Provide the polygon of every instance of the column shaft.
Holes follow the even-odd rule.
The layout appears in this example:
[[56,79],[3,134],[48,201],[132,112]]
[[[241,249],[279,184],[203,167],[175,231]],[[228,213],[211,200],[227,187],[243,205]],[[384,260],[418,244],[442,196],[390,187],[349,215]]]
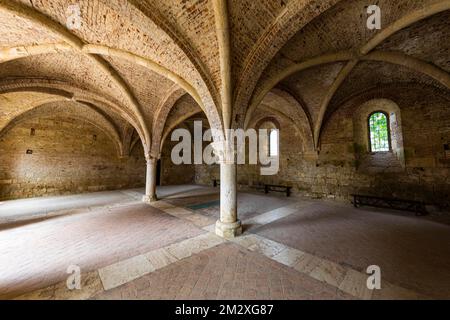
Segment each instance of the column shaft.
[[147,157],[146,181],[146,186],[145,195],[143,199],[144,202],[148,203],[152,202],[157,201],[156,191],[156,187],[157,165],[157,159],[153,158]]
[[238,236],[242,233],[242,228],[241,223],[237,218],[237,187],[236,164],[221,163],[220,168],[221,172],[220,191],[220,219],[216,224],[216,234],[225,238],[232,238]]

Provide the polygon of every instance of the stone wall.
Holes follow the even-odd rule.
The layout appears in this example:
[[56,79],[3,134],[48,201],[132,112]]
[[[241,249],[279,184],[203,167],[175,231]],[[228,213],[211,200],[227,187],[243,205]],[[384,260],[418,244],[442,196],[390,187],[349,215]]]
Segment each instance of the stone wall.
[[[97,128],[83,121],[69,118],[51,117],[47,118],[37,118],[25,121],[13,128],[0,138],[0,200],[67,194],[72,194],[105,190],[141,187],[145,186],[145,161],[141,144],[135,147],[130,157],[119,158],[117,148],[110,138]],[[33,135],[30,129],[34,129]]]
[[183,164],[179,165],[175,165],[172,161],[171,157],[172,149],[178,142],[171,142],[171,136],[169,135],[164,144],[163,149],[161,155],[161,185],[172,185],[193,184],[195,181],[194,177],[195,175],[195,165],[187,165]]
[[218,165],[196,165],[194,169],[195,169],[195,183],[200,185],[211,186],[213,185],[213,180],[221,179],[220,178],[220,166]]
[[[400,109],[401,115],[402,145],[404,149],[400,165],[395,150],[389,153],[379,154],[371,154],[360,146],[361,138],[368,139],[367,132],[363,133],[364,137],[359,136],[359,131],[354,129],[361,124],[355,123],[355,111],[367,101],[346,104],[332,115],[325,125],[322,135],[320,152],[315,154],[305,149],[302,135],[294,129],[292,123],[275,115],[269,115],[277,118],[280,123],[280,170],[277,176],[260,176],[259,166],[245,165],[238,166],[238,183],[242,189],[258,183],[288,184],[294,187],[294,194],[318,198],[326,198],[348,201],[353,193],[368,194],[421,200],[448,208],[450,197],[450,157],[445,151],[445,145],[450,143],[450,102],[447,98],[422,92],[399,92],[395,100]],[[210,181],[212,176],[218,176],[218,169],[201,167],[196,172],[196,182],[203,183]],[[368,105],[372,108],[382,109],[386,101],[379,99]],[[370,166],[365,166],[360,160],[365,157],[370,159]],[[365,122],[367,118],[360,118]]]
[[[395,99],[401,111],[404,154],[404,168],[400,171],[396,163],[392,163],[392,154],[369,154],[367,150],[362,149],[354,142],[360,140],[354,131],[355,123],[351,120],[355,110],[359,106],[351,103],[345,105],[330,118],[324,130],[322,140],[322,149],[315,170],[311,168],[313,173],[317,171],[317,176],[310,192],[316,196],[335,197],[347,199],[353,193],[370,194],[420,200],[445,206],[449,206],[450,192],[450,160],[445,154],[445,146],[450,140],[450,101],[446,98],[429,92],[409,91],[402,91],[397,93]],[[378,170],[362,165],[360,161],[361,157],[373,157],[372,162],[377,162]],[[383,110],[384,100],[373,100],[380,104],[378,109]]]

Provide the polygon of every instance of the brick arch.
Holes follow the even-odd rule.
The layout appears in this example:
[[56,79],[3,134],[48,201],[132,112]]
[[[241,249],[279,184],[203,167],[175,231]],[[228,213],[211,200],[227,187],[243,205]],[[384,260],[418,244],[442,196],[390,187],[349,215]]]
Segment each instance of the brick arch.
[[131,154],[132,148],[132,139],[134,135],[135,130],[131,125],[127,125],[124,130],[122,138],[122,142],[124,150],[124,155],[128,156]]
[[132,151],[133,153],[134,148],[138,146],[138,142],[141,141],[138,135],[136,135],[131,142],[129,154],[131,155]]
[[302,149],[306,151],[306,141],[304,138],[303,134],[293,121],[288,117],[284,114],[274,109],[267,106],[263,106],[260,108],[268,114],[255,117],[251,122],[248,128],[253,128],[257,130],[259,129],[261,125],[267,122],[273,123],[274,125],[280,132],[285,130],[287,128],[283,128],[280,124],[280,121],[285,121],[293,126],[294,130],[302,137],[303,137],[302,142]]
[[173,86],[168,92],[158,108],[154,118],[153,129],[152,154],[158,154],[160,153],[163,136],[164,131],[168,117],[172,108],[176,105],[177,101],[183,97],[187,92],[177,86]]
[[179,125],[191,117],[202,112],[201,110],[196,110],[187,113],[182,117],[178,118],[177,121],[169,126],[166,127],[163,134],[160,146],[160,152],[161,152],[164,146],[164,144],[168,136],[172,131],[174,129]]
[[333,113],[342,108],[344,108],[349,105],[360,105],[370,100],[377,99],[386,99],[391,100],[398,104],[399,97],[401,92],[418,91],[428,92],[430,94],[439,96],[450,101],[450,92],[443,90],[432,85],[406,82],[404,83],[388,83],[381,85],[372,86],[359,91],[341,101],[336,102],[325,120],[329,120]]
[[[143,118],[142,109],[132,90],[118,72],[111,67],[104,57],[114,56],[122,58],[139,65],[147,67],[180,85],[196,100],[205,112],[211,125],[223,134],[221,117],[217,108],[217,101],[211,93],[211,89],[208,85],[208,79],[201,77],[195,80],[195,90],[187,81],[158,63],[135,53],[106,46],[86,43],[83,40],[46,14],[28,6],[10,1],[0,2],[0,9],[31,21],[45,30],[51,31],[63,40],[66,44],[44,44],[37,46],[6,48],[0,51],[0,62],[31,55],[49,53],[57,53],[61,51],[75,51],[85,55],[94,62],[98,70],[106,74],[118,87],[131,106],[143,133],[147,147],[150,153],[151,139],[150,131]],[[165,28],[163,21],[157,19],[135,1],[132,5],[147,17],[153,24],[162,29],[169,39],[175,43],[188,58],[193,65],[193,71],[202,74],[197,59],[193,59],[186,47],[182,47],[180,41],[173,32],[168,32],[167,25]]]
[[[275,103],[288,106],[288,110],[292,111],[294,115],[298,117],[298,121],[293,120],[291,116],[280,110],[279,107],[272,105],[271,101],[267,101],[268,95],[265,96],[258,108],[265,108],[271,112],[283,118],[293,125],[296,130],[302,137],[304,141],[306,150],[314,150],[314,145],[312,129],[312,125],[309,113],[303,101],[299,100],[299,98],[294,96],[283,88],[274,88],[269,93],[275,101]],[[244,127],[247,128],[254,127],[255,123],[254,118]]]
[[30,92],[36,92],[48,94],[48,99],[35,102],[30,108],[54,101],[76,101],[85,104],[90,104],[94,106],[101,106],[110,111],[128,123],[138,132],[138,133],[142,140],[144,136],[142,131],[133,114],[122,108],[118,102],[109,99],[92,92],[77,87],[71,84],[66,83],[62,81],[31,78],[22,78],[16,79],[4,80],[0,82],[0,95],[6,93],[21,92],[25,93]]
[[268,122],[272,123],[276,129],[281,130],[281,126],[279,122],[275,116],[267,116],[259,119],[255,124],[254,128],[257,130],[265,123]]
[[243,68],[234,97],[234,104],[240,108],[235,110],[235,115],[244,120],[247,107],[259,80],[264,71],[276,54],[288,41],[293,36],[315,18],[319,16],[342,0],[312,0],[308,1],[298,0],[289,2],[285,9],[280,14],[266,29],[256,42],[251,52],[245,60]]
[[159,28],[164,31],[167,35],[187,57],[194,67],[199,76],[200,84],[198,87],[197,92],[203,95],[206,93],[209,95],[208,99],[204,99],[206,105],[211,103],[218,105],[219,98],[218,93],[211,78],[211,75],[207,73],[206,67],[204,62],[198,54],[192,47],[190,43],[183,38],[176,29],[172,27],[168,21],[157,13],[156,10],[152,10],[151,5],[138,0],[126,0],[143,14]]
[[[388,26],[373,38],[360,48],[356,48],[356,51],[338,52],[315,57],[288,67],[272,77],[262,84],[262,88],[254,92],[252,97],[249,98],[250,104],[242,121],[248,122],[251,114],[263,98],[274,86],[287,77],[297,72],[326,63],[344,61],[348,62],[342,70],[326,94],[321,105],[318,122],[314,126],[314,138],[316,147],[318,147],[321,128],[330,102],[341,85],[360,61],[370,60],[375,61],[382,61],[394,64],[402,65],[427,75],[435,79],[450,88],[450,75],[446,72],[437,67],[427,63],[419,59],[403,54],[388,52],[372,52],[376,47],[397,32],[417,22],[439,13],[450,9],[450,3],[445,0],[441,0],[420,9],[412,11]],[[239,105],[248,105],[240,103]]]

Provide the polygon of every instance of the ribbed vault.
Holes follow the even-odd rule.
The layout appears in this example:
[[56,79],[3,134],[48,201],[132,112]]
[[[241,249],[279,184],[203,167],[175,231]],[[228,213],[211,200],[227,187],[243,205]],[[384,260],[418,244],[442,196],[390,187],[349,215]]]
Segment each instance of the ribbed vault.
[[[333,112],[356,91],[363,91],[374,86],[392,83],[431,86],[446,92],[450,87],[449,65],[450,5],[449,0],[399,1],[382,0],[377,2],[383,17],[381,30],[369,30],[366,26],[368,0],[353,0],[227,1],[223,0],[183,1],[86,0],[78,1],[81,23],[77,29],[68,28],[68,7],[74,3],[68,0],[0,0],[0,80],[11,83],[36,82],[30,92],[0,92],[0,123],[8,123],[21,112],[11,111],[18,107],[12,101],[26,102],[28,108],[65,99],[91,103],[101,109],[103,114],[116,121],[125,151],[136,144],[136,131],[149,155],[158,157],[164,137],[174,124],[200,110],[205,113],[211,127],[221,130],[232,126],[245,127],[254,122],[253,115],[256,109],[270,107],[286,116],[312,140],[314,149],[320,148],[320,135],[323,125]],[[190,99],[192,110],[171,112],[182,99]],[[76,87],[76,91],[52,92],[47,90],[61,90],[61,86]],[[58,83],[59,88],[44,83]]]

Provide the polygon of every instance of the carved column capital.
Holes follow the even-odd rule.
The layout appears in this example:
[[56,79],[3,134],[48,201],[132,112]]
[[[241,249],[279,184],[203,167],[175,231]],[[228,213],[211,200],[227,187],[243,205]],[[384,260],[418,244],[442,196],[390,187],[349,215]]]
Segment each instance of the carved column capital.
[[228,141],[217,141],[219,142],[214,142],[212,145],[214,149],[214,151],[218,158],[220,164],[235,164],[236,162],[236,153],[237,155],[236,147]]
[[148,165],[150,165],[155,164],[158,160],[158,158],[153,156],[154,155],[149,154],[145,154],[145,158]]

